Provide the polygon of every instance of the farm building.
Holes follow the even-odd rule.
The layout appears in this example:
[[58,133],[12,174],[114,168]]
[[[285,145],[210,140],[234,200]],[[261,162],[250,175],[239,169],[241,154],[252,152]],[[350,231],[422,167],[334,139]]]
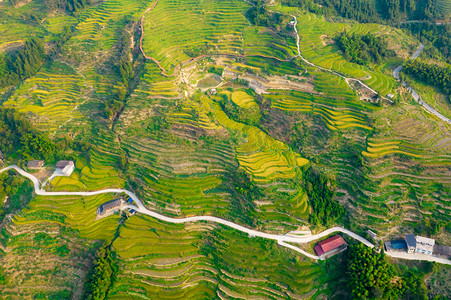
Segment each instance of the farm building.
[[432,255],[434,249],[435,241],[436,240],[420,236],[416,236],[416,247],[415,252],[420,253],[429,254],[427,255]]
[[27,168],[32,169],[39,169],[43,167],[44,165],[44,161],[40,160],[30,160],[32,161],[28,161],[27,166]]
[[62,161],[58,161],[56,165],[56,167],[57,171],[61,172],[63,176],[70,176],[73,171],[74,171],[75,167],[74,162],[72,161],[68,161],[64,160]]
[[99,215],[103,215],[109,212],[114,212],[118,211],[121,206],[124,202],[122,198],[119,198],[103,204],[98,208],[97,213]]
[[334,236],[329,238],[325,240],[318,243],[319,244],[314,247],[314,249],[317,254],[321,259],[329,257],[333,255],[341,252],[347,249],[347,245],[346,243],[341,236],[337,235]]
[[405,239],[407,246],[407,252],[409,253],[413,253],[415,251],[416,247],[416,239],[414,235],[412,234],[407,234],[406,236],[405,234]]
[[390,241],[384,242],[385,251],[389,252],[390,251],[400,251],[404,252],[407,251],[407,244],[405,240],[393,240],[395,241]]

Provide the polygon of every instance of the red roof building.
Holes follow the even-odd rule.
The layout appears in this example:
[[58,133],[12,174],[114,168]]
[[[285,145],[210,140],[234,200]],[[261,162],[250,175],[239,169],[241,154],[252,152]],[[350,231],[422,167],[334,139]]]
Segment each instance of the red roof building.
[[328,254],[332,254],[331,252],[335,253],[337,249],[340,250],[346,248],[347,244],[346,243],[342,238],[341,236],[337,235],[334,236],[329,238],[323,241],[322,241],[315,246],[314,249],[318,256],[323,256]]

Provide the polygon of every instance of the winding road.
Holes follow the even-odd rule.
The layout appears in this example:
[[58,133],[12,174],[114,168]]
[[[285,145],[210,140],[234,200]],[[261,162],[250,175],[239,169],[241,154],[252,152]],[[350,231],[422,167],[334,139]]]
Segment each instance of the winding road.
[[[402,84],[404,85],[411,94],[415,101],[424,107],[426,111],[436,116],[442,120],[451,124],[451,120],[441,114],[428,104],[422,100],[418,93],[411,87],[409,86],[404,82]],[[425,47],[425,45],[421,43],[417,50],[413,54],[410,59],[413,60],[417,58],[421,53]],[[393,75],[399,82],[400,78],[399,74],[403,67],[404,66],[400,65],[393,71]]]
[[295,56],[301,58],[305,63],[318,69],[331,73],[344,79],[348,85],[352,88],[352,87],[349,82],[349,81],[353,81],[357,82],[362,86],[366,88],[375,94],[379,95],[379,97],[389,102],[393,103],[393,101],[392,100],[382,96],[378,92],[371,88],[367,85],[362,82],[361,80],[353,78],[349,78],[338,72],[316,65],[312,63],[306,59],[301,55],[300,46],[300,37],[297,30],[297,20],[296,16],[292,15],[294,19],[294,21],[293,25],[297,40],[296,39],[297,50],[298,54]]
[[[320,257],[307,252],[289,243],[302,244],[311,242],[327,236],[335,232],[341,232],[361,242],[367,246],[373,248],[374,246],[371,242],[351,231],[341,227],[333,227],[314,235],[296,236],[292,234],[280,235],[267,233],[248,228],[221,218],[210,216],[197,216],[181,218],[172,218],[147,209],[140,200],[133,192],[123,189],[108,189],[86,192],[51,192],[42,190],[38,179],[33,175],[27,172],[15,165],[0,169],[0,174],[9,170],[15,170],[21,175],[27,178],[33,182],[35,192],[37,195],[52,196],[91,196],[108,193],[126,193],[137,205],[126,204],[125,207],[134,209],[138,212],[169,223],[177,223],[177,224],[190,222],[205,221],[217,223],[229,227],[247,234],[251,237],[259,237],[274,240],[280,245],[289,248],[315,260],[319,260]],[[451,261],[430,256],[424,258],[407,258],[410,259],[429,260],[451,265]],[[392,256],[389,251],[387,255]]]

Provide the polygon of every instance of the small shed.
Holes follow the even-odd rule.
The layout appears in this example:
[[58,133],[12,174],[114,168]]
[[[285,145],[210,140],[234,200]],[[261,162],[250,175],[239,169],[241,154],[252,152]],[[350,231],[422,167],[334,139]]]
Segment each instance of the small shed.
[[407,234],[406,236],[405,234],[405,239],[407,246],[407,252],[409,253],[413,253],[415,251],[416,247],[416,239],[414,235],[412,234]]
[[74,171],[75,167],[75,165],[73,161],[63,160],[57,162],[56,167],[57,171],[61,172],[63,176],[70,176],[73,171]]
[[43,167],[44,165],[44,161],[42,160],[30,160],[32,161],[28,161],[27,166],[27,168],[32,169],[39,169]]
[[370,237],[374,239],[377,235],[376,233],[371,230],[368,229],[367,231]]

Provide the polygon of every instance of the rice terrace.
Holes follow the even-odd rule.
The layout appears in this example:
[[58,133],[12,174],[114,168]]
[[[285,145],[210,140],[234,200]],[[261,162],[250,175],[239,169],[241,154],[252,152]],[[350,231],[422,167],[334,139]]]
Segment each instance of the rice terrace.
[[0,0],[0,299],[451,299],[451,4],[442,0]]

